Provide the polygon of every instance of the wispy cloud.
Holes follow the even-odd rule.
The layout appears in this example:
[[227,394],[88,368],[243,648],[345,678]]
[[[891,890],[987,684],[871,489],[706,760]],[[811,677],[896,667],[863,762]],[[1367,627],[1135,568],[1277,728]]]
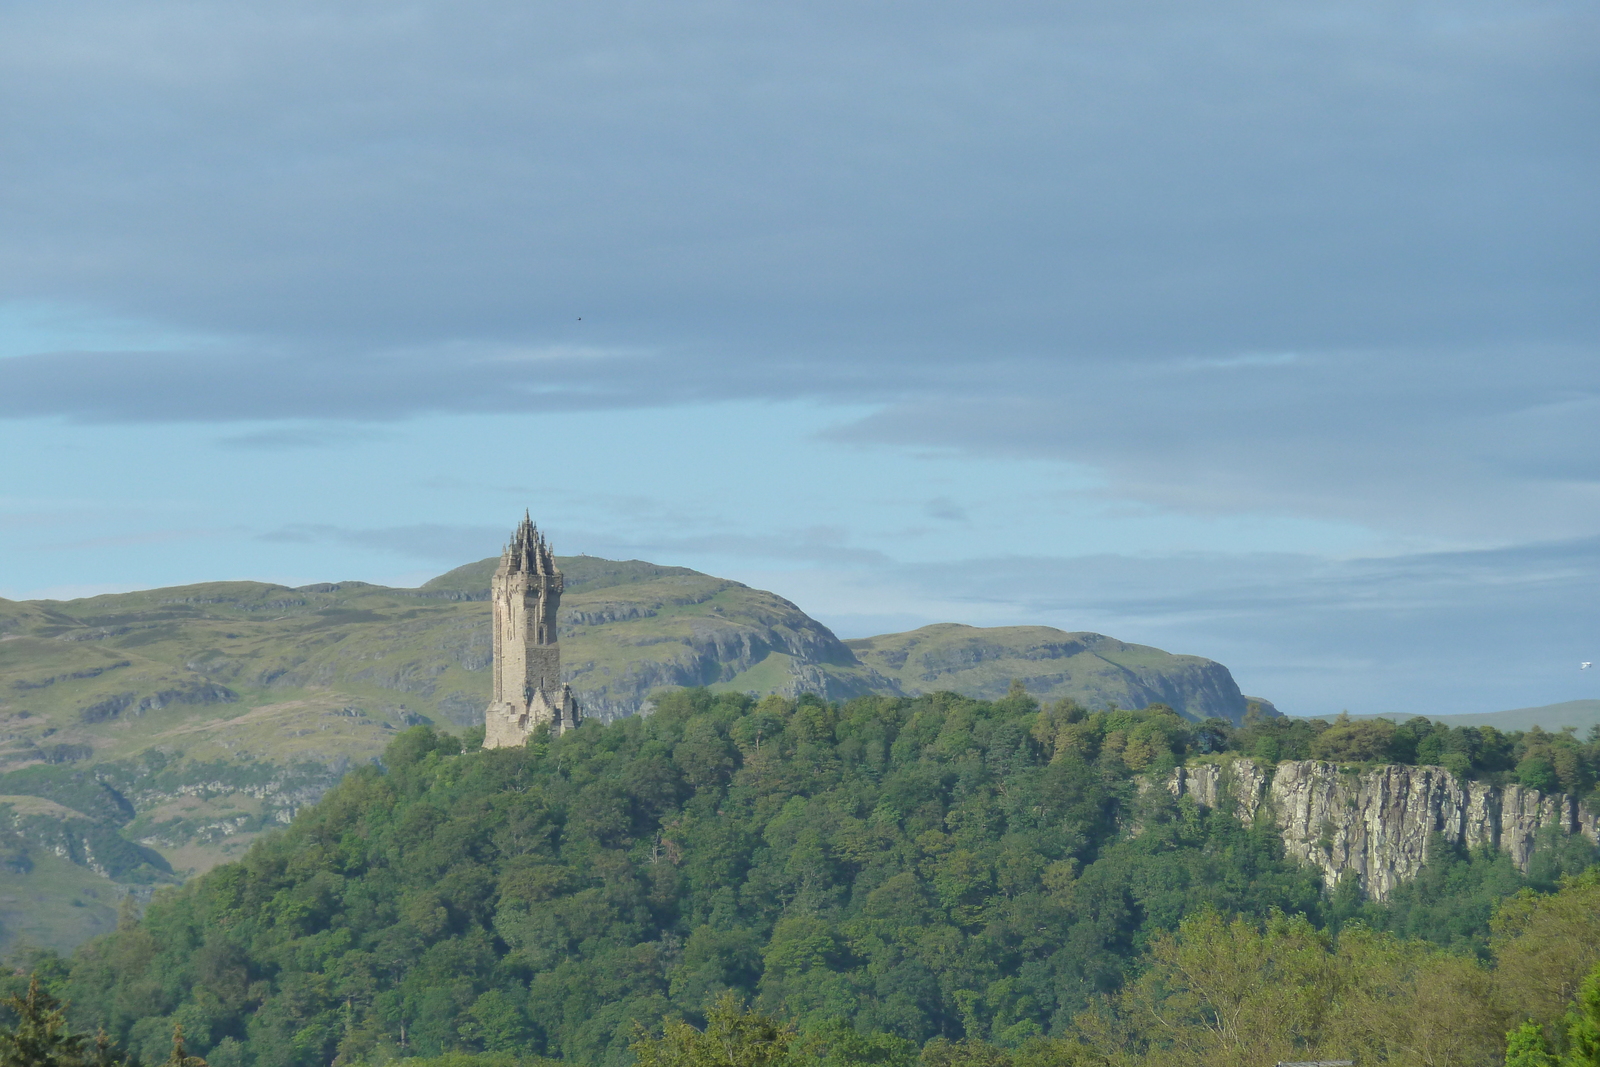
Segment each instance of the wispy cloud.
[[81,583],[75,584],[49,586],[31,589],[18,589],[0,588],[0,598],[14,601],[35,600],[72,600],[133,591],[141,587],[130,583]]
[[135,546],[167,544],[237,537],[242,532],[239,527],[192,527],[184,528],[147,530],[113,533],[95,537],[36,543],[25,547],[37,551],[73,551],[89,549],[126,548]]
[[809,563],[824,566],[881,566],[891,563],[891,558],[880,550],[853,545],[848,531],[840,527],[813,526],[786,533],[753,533],[723,532],[681,536],[658,536],[645,540],[625,542],[610,536],[577,532],[571,535],[572,543],[584,545],[594,554],[630,558],[668,559],[717,557],[754,563],[789,562]]
[[337,424],[275,426],[249,432],[221,437],[216,441],[221,447],[232,449],[270,451],[331,448],[380,440],[386,435],[381,431],[366,425]]
[[505,536],[506,530],[486,527],[439,524],[422,524],[375,528],[350,528],[327,524],[290,524],[258,535],[257,540],[270,543],[287,544],[335,543],[362,547],[413,558],[446,563],[452,567],[497,553]]
[[924,514],[931,518],[948,521],[957,522],[965,521],[968,517],[966,509],[947,497],[938,497],[928,501],[924,507]]
[[1600,532],[1600,468],[1587,458],[1600,452],[1600,348],[1561,349],[1459,352],[1422,357],[1396,352],[1345,352],[1251,368],[1248,381],[1229,373],[1199,375],[1148,364],[1012,368],[1002,384],[974,384],[962,397],[929,392],[884,406],[875,413],[831,432],[835,440],[1072,461],[1100,472],[1104,481],[1095,491],[1109,500],[1137,502],[1196,515],[1249,514],[1297,515],[1359,523],[1395,534],[1482,545]]
[[1569,668],[1598,651],[1592,606],[1600,597],[1600,537],[1467,552],[1425,553],[1338,561],[1300,555],[1198,553],[1141,557],[1126,556],[977,558],[942,564],[898,565],[863,574],[775,577],[798,603],[832,602],[821,618],[844,637],[953,619],[983,625],[1048,624],[1068,630],[1092,630],[1178,652],[1209,656],[1230,665],[1245,690],[1271,698],[1290,713],[1335,714],[1341,709],[1438,714],[1494,710],[1598,695],[1590,681]]

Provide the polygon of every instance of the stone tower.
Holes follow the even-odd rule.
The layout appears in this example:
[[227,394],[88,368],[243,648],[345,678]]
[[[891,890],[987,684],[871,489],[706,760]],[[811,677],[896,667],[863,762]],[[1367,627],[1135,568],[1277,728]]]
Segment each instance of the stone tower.
[[506,547],[491,583],[493,622],[493,696],[485,717],[484,748],[521,746],[539,725],[546,724],[554,735],[577,726],[579,712],[570,687],[561,682],[560,650],[557,641],[557,616],[564,580],[546,541],[526,515]]

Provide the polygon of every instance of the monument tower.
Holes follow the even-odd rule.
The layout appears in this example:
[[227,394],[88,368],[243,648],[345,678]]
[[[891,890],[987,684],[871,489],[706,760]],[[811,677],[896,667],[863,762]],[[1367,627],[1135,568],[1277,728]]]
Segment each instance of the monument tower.
[[557,615],[564,582],[546,540],[526,514],[505,549],[491,583],[493,622],[493,694],[485,716],[484,748],[521,746],[539,725],[547,725],[553,735],[577,726],[579,711],[570,687],[561,682],[560,652],[557,640]]

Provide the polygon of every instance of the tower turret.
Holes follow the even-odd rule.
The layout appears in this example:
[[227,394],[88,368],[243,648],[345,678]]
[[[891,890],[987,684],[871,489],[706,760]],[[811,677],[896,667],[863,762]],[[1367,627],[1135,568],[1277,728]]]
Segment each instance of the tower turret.
[[493,654],[493,693],[486,712],[484,748],[519,746],[543,723],[556,735],[576,725],[580,715],[569,685],[562,684],[557,622],[564,578],[544,537],[526,513],[505,548],[491,583]]

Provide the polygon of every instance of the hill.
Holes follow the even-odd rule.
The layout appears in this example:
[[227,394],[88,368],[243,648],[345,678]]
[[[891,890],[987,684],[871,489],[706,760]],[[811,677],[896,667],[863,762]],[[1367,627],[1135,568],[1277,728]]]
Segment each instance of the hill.
[[[1587,699],[1568,701],[1547,705],[1487,713],[1431,716],[1432,720],[1453,726],[1474,727],[1489,726],[1504,732],[1529,730],[1536,726],[1546,731],[1554,732],[1570,726],[1582,734],[1592,728],[1600,725],[1600,700]],[[1399,722],[1409,717],[1398,713],[1387,713],[1373,717]]]
[[[1011,1063],[976,1041],[1014,1048],[1047,1034],[1067,1044],[1034,1064],[1190,1063],[1212,1017],[1182,982],[1217,1000],[1251,993],[1250,1057],[1231,1045],[1202,1064],[1270,1063],[1293,1051],[1360,1056],[1363,1063],[1490,1064],[1511,1019],[1556,1017],[1600,946],[1600,880],[1579,884],[1519,953],[1488,937],[1495,903],[1525,887],[1547,892],[1596,858],[1581,835],[1551,841],[1520,872],[1508,854],[1436,847],[1386,905],[1362,900],[1354,879],[1324,893],[1322,873],[1285,855],[1286,826],[1157,787],[1183,766],[1219,771],[1218,758],[1295,739],[1306,728],[1274,717],[1241,728],[1185,722],[1169,710],[1087,712],[1066,704],[1044,709],[1022,693],[991,702],[955,696],[765,699],[698,689],[664,694],[655,713],[488,752],[421,726],[400,733],[378,766],[363,766],[242,858],[153,899],[143,918],[80,950],[70,962],[39,961],[84,1028],[101,1026],[148,1064],[166,1055],[175,1023],[213,1067],[369,1065],[452,1052],[550,1056],[588,1067],[627,1067],[636,1030],[674,1014],[696,1020],[723,989],[846,1047],[794,1063],[912,1067],[920,1045],[924,1067]],[[1407,729],[1345,722],[1311,739],[1337,750]],[[1477,961],[1494,951],[1511,980],[1499,983]],[[1517,898],[1526,930],[1543,904],[1531,893]],[[1469,738],[1443,727],[1419,739],[1449,746]],[[1193,949],[1175,962],[1171,934],[1179,927]],[[1591,782],[1600,750],[1574,752]],[[1502,755],[1515,766],[1534,751],[1520,742]],[[1532,1004],[1547,987],[1563,990],[1552,1005]],[[1383,930],[1402,930],[1426,940],[1396,943]],[[1295,1031],[1300,1024],[1331,1027],[1324,1038]],[[1329,819],[1361,820],[1341,804]],[[1172,1057],[1145,1056],[1182,1040]]]
[[1020,681],[1031,694],[1046,700],[1072,699],[1091,709],[1109,704],[1137,709],[1159,702],[1196,721],[1214,717],[1240,723],[1252,701],[1269,715],[1278,713],[1268,701],[1243,696],[1229,671],[1219,663],[1196,656],[1177,655],[1089,632],[1070,633],[1044,626],[981,628],[957,624],[934,624],[910,632],[844,641],[863,665],[892,680],[908,695],[950,690],[971,697],[996,699],[1005,695],[1012,680]]
[[[141,896],[239,855],[259,833],[284,824],[353,768],[376,761],[393,736],[417,723],[457,732],[480,722],[490,685],[489,579],[497,560],[491,558],[453,570],[411,590],[348,582],[291,587],[253,582],[216,582],[59,602],[0,602],[0,846],[34,858],[0,870],[0,945],[19,938],[65,946],[110,925],[113,901],[130,889]],[[565,672],[588,716],[611,721],[647,709],[650,694],[686,686],[791,696],[809,691],[829,700],[945,688],[973,695],[1002,695],[1012,677],[1022,677],[1046,700],[1070,697],[1090,706],[1165,703],[1194,717],[1241,717],[1245,702],[1223,666],[1093,635],[1032,628],[939,627],[848,644],[776,594],[680,567],[579,556],[558,559],[567,580],[560,621]],[[48,880],[69,887],[40,894]]]
[[[1206,904],[1254,913],[1318,908],[1317,875],[1275,855],[1274,841],[1231,816],[1173,819],[1177,803],[1163,793],[1147,798],[1147,833],[1128,839],[1116,814],[1140,798],[1116,745],[1097,744],[1098,758],[1058,760],[1030,735],[1038,705],[1026,699],[985,703],[953,696],[858,699],[842,708],[817,701],[700,692],[670,694],[653,715],[583,728],[527,748],[470,752],[422,727],[400,735],[379,768],[362,768],[245,857],[153,902],[142,924],[79,956],[69,990],[75,1007],[151,1062],[164,1052],[173,1020],[182,1019],[194,1053],[230,1067],[312,1067],[466,1048],[520,1049],[588,1065],[625,1065],[634,1021],[651,1024],[668,1011],[698,1014],[710,992],[729,987],[803,1017],[839,1016],[913,1040],[1055,1032],[1125,973],[1130,947]],[[1119,713],[1080,724],[1083,739],[1139,734],[1169,765],[1186,742],[1185,724],[1169,713]]]

